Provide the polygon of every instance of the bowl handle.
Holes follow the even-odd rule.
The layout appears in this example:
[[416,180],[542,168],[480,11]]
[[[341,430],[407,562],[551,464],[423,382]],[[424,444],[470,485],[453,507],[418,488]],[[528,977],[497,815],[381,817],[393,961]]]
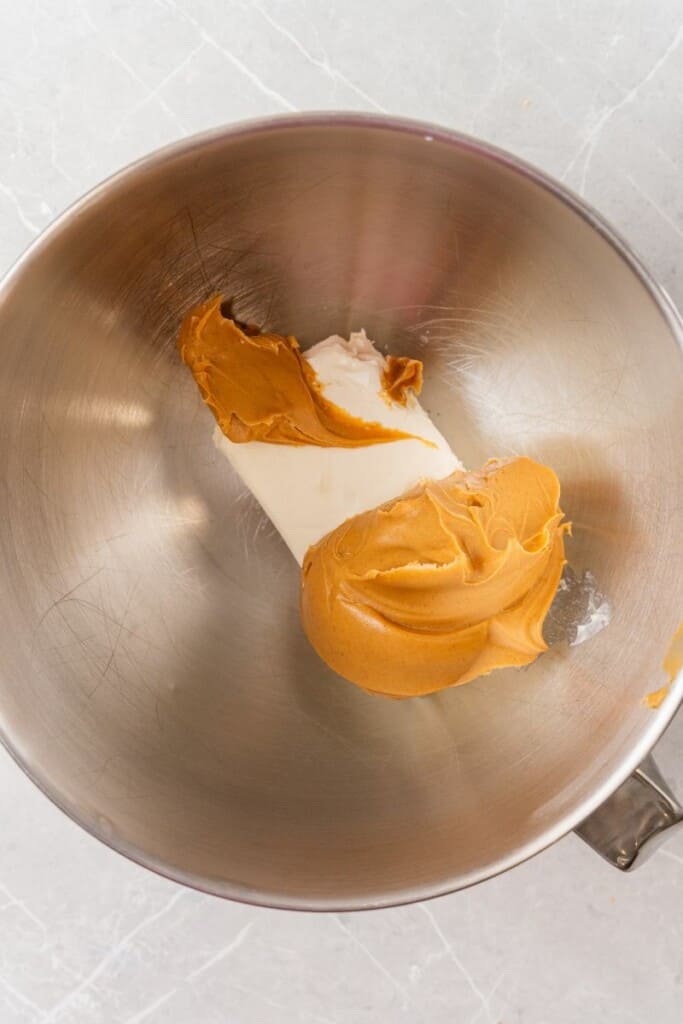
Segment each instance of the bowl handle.
[[663,837],[666,830],[683,822],[683,809],[663,779],[652,756],[648,756],[632,775],[594,812],[575,830],[578,835],[610,863],[624,872],[643,860],[642,847],[648,843],[648,853],[658,846],[659,842],[651,842],[657,837]]

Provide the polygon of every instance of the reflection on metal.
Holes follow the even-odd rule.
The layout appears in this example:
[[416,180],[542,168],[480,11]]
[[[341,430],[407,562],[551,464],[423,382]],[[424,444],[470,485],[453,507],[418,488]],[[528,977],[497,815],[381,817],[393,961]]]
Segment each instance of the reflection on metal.
[[584,643],[609,625],[612,613],[611,604],[599,588],[592,572],[587,570],[579,577],[570,566],[566,565],[556,596],[550,609],[544,625],[544,637],[549,646],[564,639],[572,646]]

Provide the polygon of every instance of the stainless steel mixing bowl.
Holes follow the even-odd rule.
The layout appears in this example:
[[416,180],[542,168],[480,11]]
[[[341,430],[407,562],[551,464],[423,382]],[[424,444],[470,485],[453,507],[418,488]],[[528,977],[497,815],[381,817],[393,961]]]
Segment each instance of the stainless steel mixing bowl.
[[[453,133],[392,119],[328,115],[279,119],[221,130],[168,148],[113,177],[61,217],[17,264],[0,292],[1,560],[0,733],[19,764],[68,814],[113,847],[153,869],[213,893],[277,905],[313,908],[368,907],[424,897],[479,881],[530,856],[587,818],[640,763],[670,720],[683,692],[682,677],[658,711],[644,707],[643,696],[663,683],[662,660],[680,614],[682,373],[680,325],[667,299],[603,221],[563,188],[504,153]],[[311,341],[361,326],[393,351],[419,356],[425,363],[424,403],[463,460],[475,467],[490,456],[524,452],[553,466],[563,483],[563,506],[575,529],[567,554],[577,572],[589,567],[615,608],[610,626],[583,646],[556,645],[526,671],[503,671],[451,692],[403,703],[371,697],[333,675],[309,648],[298,619],[298,569],[279,538],[211,443],[213,421],[174,346],[180,320],[187,308],[217,291],[226,294],[240,317]],[[672,802],[657,816],[655,832],[677,814]]]

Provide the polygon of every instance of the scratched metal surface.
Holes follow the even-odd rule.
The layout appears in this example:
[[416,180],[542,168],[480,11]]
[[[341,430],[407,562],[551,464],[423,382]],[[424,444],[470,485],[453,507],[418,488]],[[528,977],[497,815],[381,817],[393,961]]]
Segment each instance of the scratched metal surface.
[[[351,878],[342,843],[352,814],[364,849],[370,834],[390,839],[387,867],[399,863],[417,886],[430,864],[443,874],[467,864],[468,845],[442,829],[458,808],[452,738],[466,751],[483,731],[500,729],[499,761],[513,766],[508,792],[491,793],[481,777],[489,814],[475,807],[468,835],[515,844],[510,802],[555,813],[530,782],[541,758],[544,787],[568,778],[576,750],[605,749],[597,726],[608,722],[618,748],[629,714],[638,729],[653,653],[670,624],[657,605],[645,644],[626,643],[658,596],[645,585],[617,623],[623,645],[599,638],[567,667],[558,649],[552,680],[534,671],[506,681],[506,702],[500,706],[490,682],[419,712],[419,728],[397,706],[369,719],[364,696],[308,674],[315,662],[296,633],[295,576],[270,528],[229,476],[217,473],[207,417],[172,358],[171,332],[184,303],[215,284],[229,284],[244,308],[314,339],[347,317],[426,359],[432,385],[425,399],[468,462],[497,451],[528,450],[558,465],[579,528],[574,556],[616,597],[647,561],[653,521],[666,532],[671,514],[658,435],[675,384],[656,357],[643,367],[643,336],[656,354],[658,326],[605,288],[583,239],[549,239],[519,193],[513,215],[480,180],[441,187],[440,202],[423,213],[434,186],[406,173],[391,196],[359,204],[377,228],[393,230],[391,260],[371,246],[360,263],[340,260],[332,242],[351,233],[346,217],[331,225],[316,271],[329,293],[306,293],[312,270],[293,257],[301,216],[325,215],[340,186],[328,153],[313,152],[273,199],[268,175],[252,169],[248,187],[226,198],[218,184],[198,203],[155,191],[147,206],[161,222],[120,265],[121,205],[97,232],[84,231],[76,267],[65,250],[37,279],[30,335],[43,341],[11,352],[4,377],[3,459],[13,486],[2,498],[21,560],[3,591],[8,629],[37,673],[16,653],[3,670],[23,683],[2,707],[28,761],[54,763],[52,782],[83,800],[112,836],[133,822],[139,837],[215,869],[221,839],[242,844],[240,871],[296,877],[303,857],[287,840],[292,831],[339,854],[340,877]],[[180,891],[114,858],[57,816],[7,761],[2,776],[8,826],[0,842],[3,932],[0,989],[8,1020],[451,1019],[453,1012],[480,1019],[569,1020],[599,1003],[603,1019],[625,1008],[615,948],[638,923],[632,999],[675,1020],[676,841],[660,856],[658,874],[616,880],[570,841],[509,876],[439,904],[363,917],[318,919],[253,911]],[[5,61],[9,180],[1,184],[8,260],[56,208],[123,161],[180,132],[237,116],[305,105],[384,106],[485,133],[585,190],[629,231],[671,292],[677,293],[677,183],[665,168],[677,159],[676,124],[660,97],[675,94],[679,34],[670,18],[640,34],[637,7],[563,37],[563,49],[548,52],[556,23],[538,18],[532,31],[520,28],[513,4],[500,20],[485,8],[448,14],[451,33],[441,46],[439,81],[405,83],[395,69],[432,36],[426,22],[412,43],[403,29],[372,62],[348,32],[359,12],[307,21],[304,8],[234,8],[230,32],[214,25],[214,5],[111,9],[94,5],[75,8],[61,26],[15,13],[16,33],[38,68],[27,94],[15,43]],[[640,539],[630,566],[604,538],[614,516]],[[57,325],[64,312],[87,320],[89,344],[76,346]],[[152,57],[130,33],[141,19],[163,39]],[[576,971],[588,980],[560,1011],[554,998]],[[324,996],[339,955],[356,979]],[[648,114],[648,156],[624,142]],[[643,919],[648,900],[667,924],[669,944]],[[465,36],[492,43],[477,67],[468,60]],[[561,901],[568,927],[548,948],[547,933]],[[355,160],[366,192],[373,188],[372,153]],[[265,644],[262,625],[276,598],[280,616]],[[567,877],[577,871],[585,891],[568,902]],[[307,847],[305,889],[315,885],[317,863]],[[239,615],[223,600],[237,578],[240,589]],[[360,827],[356,793],[373,777]],[[100,73],[90,94],[75,87],[96,65]],[[651,210],[638,194],[658,170]],[[74,271],[99,285],[70,294]],[[581,55],[584,82],[563,66]],[[303,737],[310,762],[289,757]],[[113,313],[125,293],[135,315]],[[300,798],[311,798],[317,816],[306,820]],[[546,956],[547,980],[528,964]],[[556,712],[552,743],[539,737]],[[462,70],[451,68],[456,36]],[[413,246],[401,250],[407,220]],[[596,511],[594,481],[605,484]],[[509,744],[523,730],[528,746]],[[529,379],[529,362],[545,369]]]

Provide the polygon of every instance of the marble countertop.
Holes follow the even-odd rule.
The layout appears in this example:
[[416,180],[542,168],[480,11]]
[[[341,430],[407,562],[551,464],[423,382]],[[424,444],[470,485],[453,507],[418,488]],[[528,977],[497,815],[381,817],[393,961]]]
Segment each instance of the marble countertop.
[[[442,123],[488,139],[549,171],[585,196],[623,232],[677,302],[683,307],[683,29],[679,0],[563,3],[538,0],[397,0],[374,8],[361,0],[324,4],[311,0],[61,0],[53,3],[0,1],[0,271],[69,203],[112,171],[161,144],[223,122],[284,111],[339,108],[392,112]],[[683,830],[633,874],[622,877],[572,835],[524,866],[477,888],[423,905],[356,915],[308,915],[255,909],[206,897],[149,874],[100,845],[54,809],[2,752],[0,769],[0,1024],[342,1024],[424,1022],[431,1024],[623,1024],[628,1021],[678,1024],[683,996]],[[660,764],[680,793],[683,789],[683,718],[680,714],[657,749]]]

